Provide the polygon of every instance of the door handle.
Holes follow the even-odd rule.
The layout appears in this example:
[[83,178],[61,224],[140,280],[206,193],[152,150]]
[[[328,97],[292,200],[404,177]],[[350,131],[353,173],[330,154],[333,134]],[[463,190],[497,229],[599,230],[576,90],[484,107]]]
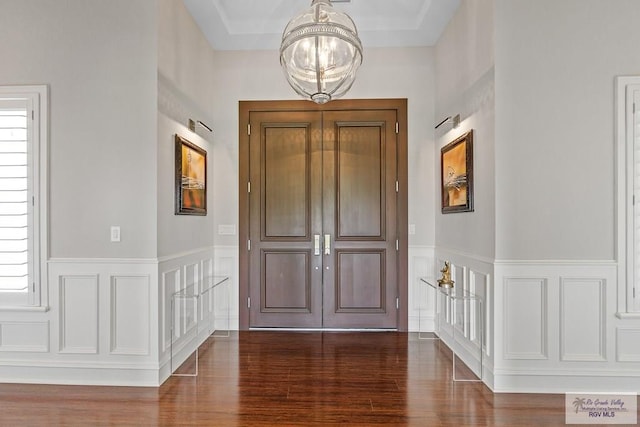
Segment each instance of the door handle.
[[319,234],[315,234],[314,237],[314,255],[320,255],[320,236]]
[[331,254],[331,250],[330,245],[331,247],[330,238],[330,234],[325,234],[324,237],[324,253],[325,255],[329,255]]

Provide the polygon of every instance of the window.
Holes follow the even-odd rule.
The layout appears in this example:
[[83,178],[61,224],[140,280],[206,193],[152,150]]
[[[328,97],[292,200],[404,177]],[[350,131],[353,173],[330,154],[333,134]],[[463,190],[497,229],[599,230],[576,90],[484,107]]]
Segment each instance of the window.
[[0,307],[41,306],[41,285],[45,270],[42,263],[46,261],[46,220],[45,203],[47,146],[46,142],[47,94],[46,86],[0,86]]
[[640,313],[640,77],[618,77],[616,81],[617,129],[617,184],[618,211],[617,215],[618,229],[618,268],[619,285],[618,312],[622,314],[631,312]]

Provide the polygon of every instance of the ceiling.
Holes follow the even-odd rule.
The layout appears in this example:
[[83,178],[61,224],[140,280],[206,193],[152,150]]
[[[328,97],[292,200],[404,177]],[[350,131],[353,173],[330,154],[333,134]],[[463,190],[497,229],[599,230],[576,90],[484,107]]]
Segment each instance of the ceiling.
[[[291,18],[310,7],[311,0],[182,0],[214,50],[275,50],[279,48],[283,30]],[[333,0],[334,8],[347,13],[354,20],[364,47],[402,47],[431,46],[435,44],[443,30],[459,6],[461,0]]]

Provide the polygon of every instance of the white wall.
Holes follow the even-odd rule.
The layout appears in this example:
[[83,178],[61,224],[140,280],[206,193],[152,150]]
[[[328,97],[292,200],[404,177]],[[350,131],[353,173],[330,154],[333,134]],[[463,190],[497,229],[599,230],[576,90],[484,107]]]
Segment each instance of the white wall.
[[640,71],[640,56],[635,54],[640,33],[637,16],[640,12],[640,4],[634,0],[566,0],[558,1],[498,0],[496,11],[496,112],[499,122],[496,132],[498,166],[496,172],[498,222],[496,255],[498,259],[523,259],[614,260],[614,76],[636,74]]
[[[48,84],[50,89],[50,152],[49,203],[50,257],[105,258],[156,257],[155,223],[156,165],[155,151],[156,139],[156,4],[143,0],[106,2],[75,0],[62,2],[54,0],[3,0],[0,16],[0,55],[2,59],[0,70],[0,84]],[[120,225],[121,243],[110,243],[110,225]]]
[[[494,61],[493,1],[463,1],[460,7],[436,44],[436,102],[437,122],[449,116],[460,114],[462,120],[459,128],[453,130],[451,124],[445,124],[436,131],[436,142],[433,166],[436,171],[433,178],[436,212],[435,216],[436,246],[490,259],[494,258],[495,212],[495,177],[494,148],[495,144]],[[474,133],[474,213],[442,214],[440,210],[441,203],[440,186],[440,148],[472,129]]]
[[[214,64],[214,53],[181,1],[159,0],[158,7],[158,171],[157,175],[158,225],[158,257],[174,256],[181,253],[213,247],[214,237],[214,187],[215,175],[213,159],[218,130],[211,133],[199,128],[196,134],[187,129],[188,119],[199,120],[213,127],[214,80],[217,79]],[[174,214],[175,181],[175,164],[174,137],[176,133],[207,151],[208,168],[207,199],[208,214],[204,216],[186,216]]]

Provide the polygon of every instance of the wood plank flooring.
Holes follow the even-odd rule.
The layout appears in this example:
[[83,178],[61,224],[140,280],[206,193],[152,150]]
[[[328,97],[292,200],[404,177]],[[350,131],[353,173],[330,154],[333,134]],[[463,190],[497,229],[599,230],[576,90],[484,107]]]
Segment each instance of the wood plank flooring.
[[[482,383],[451,383],[451,351],[437,340],[418,340],[415,334],[384,332],[294,332],[251,331],[232,333],[230,338],[209,338],[200,349],[200,370],[198,378],[172,377],[160,388],[62,386],[0,384],[0,426],[89,426],[124,425],[272,426],[355,425],[366,426],[526,426],[531,425],[562,426],[565,418],[564,395],[518,394],[494,394]],[[182,369],[192,369],[188,361]]]

